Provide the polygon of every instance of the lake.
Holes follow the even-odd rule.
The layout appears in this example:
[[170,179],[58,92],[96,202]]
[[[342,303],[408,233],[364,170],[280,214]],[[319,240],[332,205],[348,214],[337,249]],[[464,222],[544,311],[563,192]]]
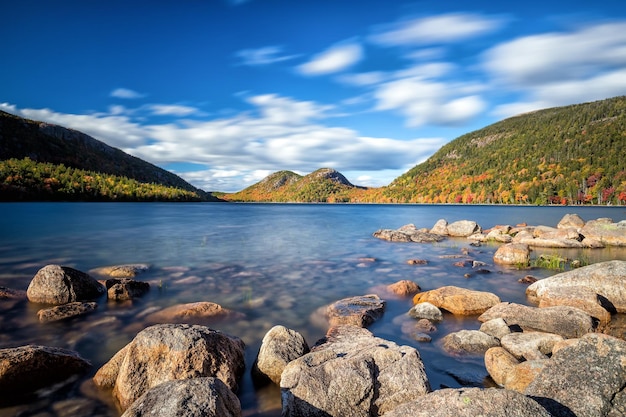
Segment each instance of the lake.
[[[280,416],[280,393],[278,387],[255,387],[249,372],[265,333],[277,323],[300,332],[311,346],[328,330],[315,310],[342,298],[379,292],[387,285],[402,279],[414,280],[424,291],[448,284],[496,293],[502,300],[527,304],[524,285],[517,280],[529,274],[541,279],[556,272],[542,269],[520,270],[493,265],[492,258],[498,246],[494,243],[472,248],[466,239],[456,238],[433,244],[383,242],[371,236],[379,228],[394,229],[409,223],[429,228],[442,218],[448,221],[475,220],[485,229],[500,224],[556,225],[566,213],[576,213],[586,220],[609,217],[615,221],[626,220],[626,207],[569,207],[425,205],[230,204],[211,203],[0,203],[0,286],[25,290],[38,269],[48,264],[66,265],[86,272],[98,267],[131,263],[148,263],[151,269],[136,278],[151,282],[151,292],[132,303],[111,303],[101,300],[95,313],[60,323],[40,324],[35,313],[41,306],[0,299],[0,349],[33,343],[74,349],[93,363],[93,369],[84,379],[51,395],[45,395],[29,404],[0,408],[0,416],[45,414],[54,416],[63,400],[88,398],[94,402],[98,415],[119,415],[113,406],[90,386],[89,378],[146,325],[141,319],[151,310],[180,303],[210,301],[246,315],[244,320],[214,323],[209,326],[245,340],[247,370],[239,394],[244,416]],[[445,355],[437,342],[446,334],[463,328],[477,329],[480,324],[475,317],[462,319],[448,314],[432,335],[432,343],[417,342],[402,331],[412,300],[388,297],[385,316],[369,328],[377,336],[416,347],[423,358],[432,388],[491,385],[481,358],[455,358]],[[626,248],[567,250],[543,249],[533,253],[559,254],[592,262],[614,259],[626,260]],[[457,255],[468,248],[470,258],[487,263],[488,274],[472,274],[472,269],[455,266],[451,255]],[[407,259],[427,259],[428,265],[408,265]]]

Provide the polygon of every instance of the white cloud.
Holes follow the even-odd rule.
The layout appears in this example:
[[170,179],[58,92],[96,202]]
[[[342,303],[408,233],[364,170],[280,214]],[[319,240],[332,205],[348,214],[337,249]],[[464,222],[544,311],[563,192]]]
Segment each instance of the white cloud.
[[129,89],[123,88],[117,88],[110,93],[110,96],[113,97],[124,99],[135,99],[144,97],[145,95]]
[[274,63],[293,59],[298,57],[298,55],[282,55],[283,47],[279,46],[268,46],[263,48],[241,50],[236,53],[236,56],[242,60],[242,64],[252,66],[268,65]]
[[80,130],[136,156],[161,166],[181,162],[198,164],[207,168],[178,174],[204,190],[237,191],[260,180],[272,172],[285,169],[307,174],[321,167],[332,167],[347,175],[352,172],[370,175],[372,179],[368,185],[383,185],[437,150],[447,141],[441,138],[418,138],[410,140],[401,140],[360,136],[357,132],[349,128],[323,125],[318,123],[332,107],[309,101],[300,101],[277,95],[269,94],[250,97],[246,100],[255,107],[254,111],[242,113],[230,117],[205,121],[188,120],[184,123],[142,124],[127,116],[115,115],[110,113],[83,115],[62,114],[46,109],[17,109],[11,104],[0,104],[0,108],[34,119],[55,123]]
[[497,45],[484,54],[484,68],[492,77],[495,87],[521,93],[528,99],[518,103],[509,103],[501,105],[495,110],[495,115],[508,116],[524,111],[588,101],[626,94],[626,22],[614,22],[589,25],[570,32],[550,33],[523,37]]
[[481,90],[479,85],[446,83],[418,77],[408,77],[388,82],[378,87],[374,94],[377,101],[376,110],[394,110],[398,111],[407,118],[407,126],[418,127],[426,124],[457,125],[467,121],[481,113],[486,107],[486,103],[477,95],[471,93]]
[[171,105],[156,104],[148,106],[154,115],[164,115],[183,116],[187,116],[198,112],[198,109],[194,107],[179,105]]
[[483,35],[494,31],[500,28],[504,22],[499,18],[485,17],[480,15],[467,13],[451,13],[442,15],[420,18],[399,22],[388,26],[378,33],[369,38],[375,43],[388,46],[411,45],[424,45],[456,42]]
[[363,50],[360,44],[353,42],[348,43],[343,43],[335,45],[315,56],[308,62],[299,66],[298,71],[304,75],[321,75],[343,71],[358,62],[363,58]]

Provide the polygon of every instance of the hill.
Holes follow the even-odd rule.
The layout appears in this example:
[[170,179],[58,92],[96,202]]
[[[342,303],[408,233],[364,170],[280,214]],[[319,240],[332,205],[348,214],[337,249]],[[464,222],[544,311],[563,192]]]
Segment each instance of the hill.
[[426,161],[394,180],[382,193],[391,202],[437,203],[574,204],[626,204],[626,97],[618,97],[607,100],[542,110],[513,117],[460,137],[447,144]]
[[257,183],[239,192],[225,195],[222,197],[229,201],[252,202],[345,202],[352,201],[354,197],[364,187],[358,187],[352,184],[339,172],[330,168],[323,168],[304,176],[299,175],[291,171],[281,171],[274,173]]
[[[54,184],[59,178],[48,179],[47,185],[37,181],[42,172],[56,172],[59,165],[72,170],[84,171],[84,176],[91,177],[105,175],[111,183],[126,182],[126,188],[130,187],[128,180],[134,181],[132,188],[138,188],[141,183],[152,187],[142,186],[142,201],[151,199],[149,189],[162,189],[154,199],[169,200],[168,195],[176,195],[175,200],[184,195],[184,200],[218,201],[212,195],[191,185],[175,174],[132,156],[78,131],[51,124],[26,119],[0,111],[0,161],[4,161],[3,195],[4,199],[55,199],[62,198],[50,184]],[[115,200],[117,195],[124,200],[134,200],[133,193],[123,196],[116,194],[105,195],[94,193],[80,194],[80,189],[85,189],[84,185],[70,194],[70,199],[81,200]],[[37,175],[29,175],[29,181],[20,181],[11,169],[15,169],[17,165],[26,170],[31,169],[38,171]],[[8,175],[13,181],[12,185],[5,182]],[[12,165],[5,162],[13,161]],[[76,173],[72,173],[76,180]]]

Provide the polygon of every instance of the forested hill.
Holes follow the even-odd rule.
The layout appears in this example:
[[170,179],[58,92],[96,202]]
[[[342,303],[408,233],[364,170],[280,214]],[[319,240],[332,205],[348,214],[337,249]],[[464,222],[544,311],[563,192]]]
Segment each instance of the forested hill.
[[339,172],[330,168],[321,168],[310,174],[302,176],[291,171],[279,171],[270,175],[261,181],[239,192],[224,195],[223,198],[230,201],[257,202],[317,202],[346,202],[355,201],[356,197],[365,191],[362,187],[358,187],[352,184]]
[[[51,124],[26,119],[0,111],[0,158],[6,174],[0,180],[3,186],[3,198],[9,195],[19,198],[20,194],[26,199],[55,199],[64,197],[55,194],[62,188],[69,199],[112,200],[118,198],[124,200],[152,200],[150,193],[160,190],[154,199],[168,200],[167,195],[173,195],[173,199],[214,201],[218,200],[208,193],[193,186],[174,174],[104,143],[78,131]],[[71,170],[72,182],[76,184],[76,189],[70,190],[73,184],[61,184],[61,179],[55,176],[68,176]],[[34,170],[25,176],[14,174],[15,168],[24,172]],[[89,188],[92,193],[83,195],[85,188]],[[6,181],[8,176],[12,183]]]
[[594,102],[542,110],[513,117],[464,135],[445,145],[425,162],[416,166],[395,180],[382,191],[385,200],[393,202],[437,203],[578,204],[626,204],[626,96]]

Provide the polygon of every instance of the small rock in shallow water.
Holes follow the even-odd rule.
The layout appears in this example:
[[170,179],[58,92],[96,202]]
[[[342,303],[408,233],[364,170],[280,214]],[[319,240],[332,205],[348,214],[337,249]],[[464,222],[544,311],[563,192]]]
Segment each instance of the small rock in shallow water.
[[45,323],[62,320],[90,313],[94,311],[97,307],[97,303],[93,302],[73,302],[67,304],[39,310],[37,314],[40,322]]

